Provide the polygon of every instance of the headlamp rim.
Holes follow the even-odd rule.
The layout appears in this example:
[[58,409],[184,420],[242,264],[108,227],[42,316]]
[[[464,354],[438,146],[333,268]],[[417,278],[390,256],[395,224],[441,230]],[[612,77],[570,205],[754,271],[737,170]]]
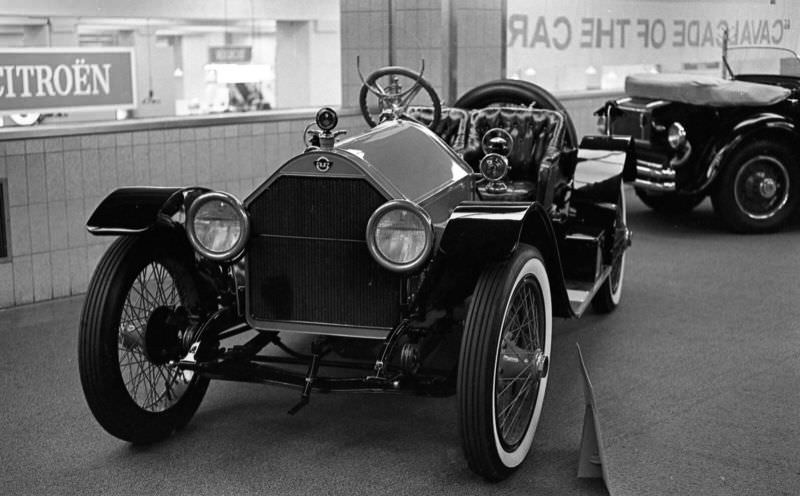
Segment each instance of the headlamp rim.
[[[187,211],[185,225],[186,232],[190,243],[195,250],[206,259],[219,262],[232,261],[236,259],[243,251],[249,238],[250,228],[249,217],[241,202],[235,197],[228,193],[220,191],[205,192],[199,196],[192,202]],[[234,210],[239,218],[242,229],[241,235],[233,247],[225,252],[218,252],[212,251],[204,247],[199,241],[195,230],[194,221],[198,210],[209,201],[221,201],[229,204]]]
[[[670,147],[675,150],[679,150],[683,148],[686,144],[687,140],[687,133],[685,128],[680,122],[676,121],[669,126],[667,133],[667,141]],[[676,141],[674,144],[672,138],[673,134],[672,131],[676,129],[677,135]]]
[[330,107],[323,107],[318,110],[315,116],[315,124],[323,131],[328,132],[334,129],[338,123],[338,115],[334,109]]
[[[366,238],[368,250],[376,262],[383,267],[394,272],[406,273],[414,271],[426,263],[433,248],[434,240],[434,233],[433,224],[429,215],[415,203],[404,199],[395,199],[387,202],[376,209],[369,218],[366,229]],[[424,248],[417,258],[407,263],[399,264],[388,259],[381,252],[377,245],[376,235],[378,222],[391,210],[406,210],[419,217],[423,222],[426,237]]]

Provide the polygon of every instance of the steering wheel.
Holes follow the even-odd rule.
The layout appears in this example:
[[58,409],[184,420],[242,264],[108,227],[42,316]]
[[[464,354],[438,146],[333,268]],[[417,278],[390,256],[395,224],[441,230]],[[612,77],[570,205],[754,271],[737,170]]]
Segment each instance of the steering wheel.
[[[427,127],[432,130],[436,129],[441,120],[442,107],[440,99],[433,88],[422,76],[424,69],[424,62],[419,73],[400,66],[389,66],[376,70],[365,79],[358,70],[363,83],[359,96],[359,105],[365,121],[372,127],[385,120],[390,119],[404,118],[418,121],[408,113],[408,109],[421,90],[425,91],[432,103],[433,115]],[[367,96],[370,92],[378,98],[378,108],[377,121],[370,112],[367,103]],[[382,86],[379,81],[383,78],[388,78],[388,85]],[[403,88],[405,82],[407,89]]]

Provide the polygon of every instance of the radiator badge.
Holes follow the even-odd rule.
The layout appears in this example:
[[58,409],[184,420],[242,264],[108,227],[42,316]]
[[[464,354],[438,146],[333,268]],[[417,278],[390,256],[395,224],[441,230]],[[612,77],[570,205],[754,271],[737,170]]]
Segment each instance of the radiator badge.
[[321,157],[314,161],[316,168],[320,172],[325,172],[329,171],[332,165],[332,161],[331,161],[325,157]]

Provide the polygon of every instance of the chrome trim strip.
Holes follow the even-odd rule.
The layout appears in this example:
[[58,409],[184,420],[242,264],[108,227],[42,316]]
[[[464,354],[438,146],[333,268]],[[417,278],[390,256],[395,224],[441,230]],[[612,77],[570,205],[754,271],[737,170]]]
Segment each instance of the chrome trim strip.
[[385,339],[392,330],[391,328],[376,328],[329,324],[321,323],[313,323],[298,321],[285,321],[259,320],[253,319],[248,316],[247,321],[252,328],[264,331],[289,332],[293,332],[307,334],[319,334],[331,336],[371,339],[381,340]]
[[673,192],[677,191],[675,182],[668,182],[658,183],[642,179],[637,178],[634,182],[634,186],[637,188],[648,191],[663,192]]
[[621,101],[617,103],[617,108],[628,111],[640,113],[645,113],[655,108],[661,107],[669,104],[670,102],[662,100],[657,100],[646,103],[644,106],[638,106],[626,105],[631,103],[633,99],[627,99],[629,100],[621,104],[620,105]]
[[149,225],[148,227],[140,229],[119,228],[109,227],[87,227],[88,232],[95,235],[110,234],[116,235],[123,234],[140,234],[146,232],[150,227]]
[[641,178],[655,180],[660,182],[673,181],[675,180],[676,174],[674,170],[670,169],[654,169],[637,165],[637,176]]
[[283,239],[307,240],[320,241],[331,241],[340,242],[361,243],[365,243],[364,239],[329,238],[325,237],[303,236],[280,235],[276,234],[257,234],[253,236],[256,237],[272,238]]
[[637,159],[637,164],[642,167],[645,167],[649,169],[655,169],[659,170],[664,168],[663,164],[644,160],[642,159]]

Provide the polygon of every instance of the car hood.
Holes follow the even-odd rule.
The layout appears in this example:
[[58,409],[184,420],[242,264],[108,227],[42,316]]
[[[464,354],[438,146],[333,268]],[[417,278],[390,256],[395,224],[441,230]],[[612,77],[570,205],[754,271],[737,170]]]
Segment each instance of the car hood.
[[460,182],[471,174],[469,166],[444,143],[439,137],[422,125],[412,122],[399,120],[382,123],[366,133],[341,142],[335,147],[338,151],[358,157],[369,174],[377,178],[381,178],[404,197],[410,200],[420,202],[450,185]]

